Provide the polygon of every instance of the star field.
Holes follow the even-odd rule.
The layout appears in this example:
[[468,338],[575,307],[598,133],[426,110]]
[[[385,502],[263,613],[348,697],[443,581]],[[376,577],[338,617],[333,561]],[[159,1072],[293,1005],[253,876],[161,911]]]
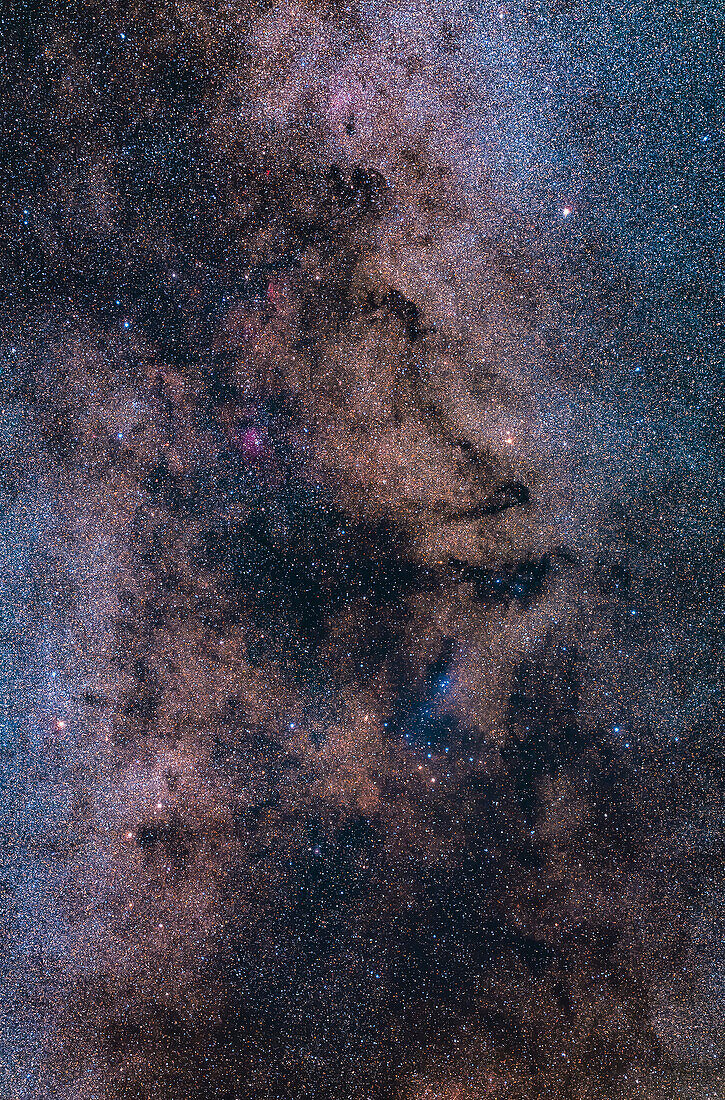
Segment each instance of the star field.
[[4,35],[0,283],[2,734],[0,817],[0,1097],[37,1100],[724,1100],[725,1001],[723,877],[721,328],[722,14],[713,3],[508,2],[97,0],[43,4],[22,0],[0,17]]

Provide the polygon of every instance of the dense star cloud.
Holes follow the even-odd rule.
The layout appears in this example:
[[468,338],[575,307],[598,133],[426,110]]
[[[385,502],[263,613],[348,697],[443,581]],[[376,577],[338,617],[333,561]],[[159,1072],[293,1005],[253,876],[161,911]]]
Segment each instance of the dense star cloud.
[[716,73],[723,28],[715,5],[580,3],[248,3],[244,0],[27,3],[5,13],[2,242],[2,777],[0,1093],[14,1100],[483,1100],[719,1100],[725,1096],[721,674],[722,471],[717,444],[721,351],[716,305],[720,284],[722,110]]

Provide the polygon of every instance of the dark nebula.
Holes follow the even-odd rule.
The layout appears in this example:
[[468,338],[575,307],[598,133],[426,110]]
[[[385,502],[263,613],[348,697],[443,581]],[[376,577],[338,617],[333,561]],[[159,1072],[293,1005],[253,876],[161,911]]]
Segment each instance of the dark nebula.
[[16,0],[3,11],[2,222],[0,300],[2,643],[0,1098],[34,1100],[725,1100],[725,905],[721,691],[723,480],[717,434],[722,402],[722,11],[716,2],[554,0],[468,5],[457,0],[298,0]]

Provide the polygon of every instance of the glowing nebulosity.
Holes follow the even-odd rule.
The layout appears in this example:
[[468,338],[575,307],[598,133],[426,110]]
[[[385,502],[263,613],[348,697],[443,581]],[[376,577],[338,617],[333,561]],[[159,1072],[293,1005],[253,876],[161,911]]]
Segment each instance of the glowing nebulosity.
[[196,4],[83,4],[73,13],[24,11],[10,17],[9,188],[2,221],[9,265],[2,306],[5,787],[2,1094],[17,1099],[233,1098],[662,1100],[719,1098],[723,1031],[717,654],[715,385],[708,297],[713,251],[680,216],[682,193],[713,173],[706,8],[690,17],[679,55],[703,78],[697,102],[672,59],[672,17],[611,5],[457,5]]

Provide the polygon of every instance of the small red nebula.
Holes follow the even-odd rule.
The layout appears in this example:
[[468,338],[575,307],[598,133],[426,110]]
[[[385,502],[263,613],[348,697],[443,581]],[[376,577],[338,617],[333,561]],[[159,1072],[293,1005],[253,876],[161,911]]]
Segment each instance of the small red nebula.
[[245,458],[252,460],[259,458],[264,453],[266,444],[264,435],[256,427],[252,426],[245,429],[237,433],[236,442],[236,446]]

